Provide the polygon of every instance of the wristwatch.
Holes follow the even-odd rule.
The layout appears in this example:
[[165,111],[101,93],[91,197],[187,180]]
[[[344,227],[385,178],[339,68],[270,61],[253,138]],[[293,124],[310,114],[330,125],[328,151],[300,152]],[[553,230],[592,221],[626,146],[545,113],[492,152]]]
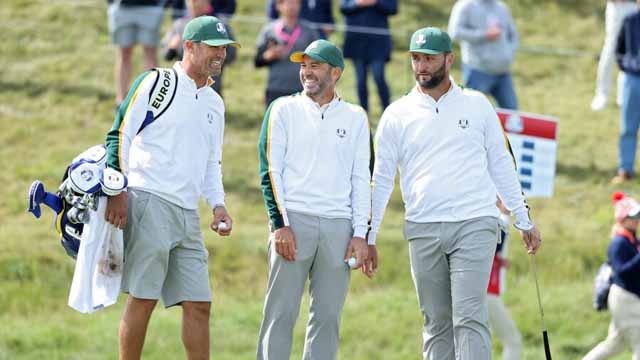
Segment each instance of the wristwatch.
[[514,227],[519,230],[524,231],[531,231],[534,227],[534,223],[529,220],[525,220],[527,221],[517,221],[514,223]]

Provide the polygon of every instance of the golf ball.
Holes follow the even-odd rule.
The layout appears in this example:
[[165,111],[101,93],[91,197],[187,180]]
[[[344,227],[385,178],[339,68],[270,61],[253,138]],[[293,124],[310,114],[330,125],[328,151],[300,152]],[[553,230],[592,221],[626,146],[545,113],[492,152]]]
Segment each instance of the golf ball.
[[347,263],[349,267],[353,268],[354,267],[356,266],[357,260],[355,257],[350,257],[352,258],[349,258]]
[[220,222],[218,225],[218,230],[222,230],[223,231],[228,229],[228,224],[227,226],[226,222]]

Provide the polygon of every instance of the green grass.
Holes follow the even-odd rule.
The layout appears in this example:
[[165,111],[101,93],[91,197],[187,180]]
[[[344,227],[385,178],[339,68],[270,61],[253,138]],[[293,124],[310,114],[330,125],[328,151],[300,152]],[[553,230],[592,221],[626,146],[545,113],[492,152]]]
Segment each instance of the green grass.
[[[106,24],[106,1],[96,0],[71,1],[8,0],[0,2],[0,64],[0,169],[0,293],[0,359],[113,359],[117,357],[117,328],[124,298],[115,306],[89,316],[74,312],[65,305],[74,265],[56,241],[49,211],[38,221],[25,212],[25,195],[30,182],[38,177],[50,188],[56,186],[66,163],[81,150],[102,141],[112,122],[114,49],[110,45]],[[532,199],[533,215],[543,232],[544,245],[537,259],[542,295],[553,355],[558,359],[578,359],[606,335],[609,315],[591,310],[592,276],[604,259],[612,217],[609,197],[614,188],[607,183],[617,164],[618,110],[613,106],[598,114],[588,109],[596,77],[594,56],[566,57],[520,52],[513,72],[522,110],[553,115],[560,119],[557,175],[553,199]],[[205,241],[210,253],[210,267],[214,298],[212,329],[212,356],[217,359],[248,359],[253,358],[266,282],[266,216],[259,191],[256,147],[263,108],[262,100],[266,71],[253,69],[254,43],[261,24],[232,23],[243,46],[236,62],[225,71],[227,122],[223,164],[229,208],[235,219],[234,235],[226,240],[205,232]],[[381,270],[373,282],[354,274],[342,322],[340,359],[419,359],[421,344],[421,319],[410,275],[406,242],[401,238],[402,204],[396,191],[380,233]],[[514,0],[510,2],[525,47],[551,47],[576,49],[594,55],[600,50],[604,30],[602,2],[594,0],[551,1]],[[405,48],[411,30],[428,25],[445,26],[452,1],[402,0],[399,15],[392,19],[396,52],[386,70],[394,99],[402,95],[412,84]],[[543,359],[539,315],[527,255],[513,242],[506,300],[524,337],[525,359]],[[180,311],[157,308],[151,321],[144,354],[147,359],[184,359],[179,333]],[[356,101],[353,73],[349,64],[338,89],[348,101]],[[301,356],[307,305],[305,298],[295,335],[293,357]],[[248,0],[239,2],[238,14],[262,16],[263,2]],[[370,119],[374,127],[380,116],[379,102],[373,92]],[[623,189],[637,193],[637,183]],[[614,359],[629,359],[629,352]]]

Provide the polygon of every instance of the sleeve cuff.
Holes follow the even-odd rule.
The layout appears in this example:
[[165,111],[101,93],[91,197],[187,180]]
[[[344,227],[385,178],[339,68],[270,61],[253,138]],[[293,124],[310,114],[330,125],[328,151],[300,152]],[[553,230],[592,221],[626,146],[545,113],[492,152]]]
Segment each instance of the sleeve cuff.
[[270,231],[274,231],[283,227],[288,226],[289,226],[289,222],[286,213],[281,215],[280,214],[274,215],[270,217]]
[[225,196],[224,192],[217,192],[210,196],[206,199],[209,206],[213,209],[217,206],[222,205],[224,206],[225,202]]
[[358,237],[366,239],[367,229],[368,231],[368,226],[364,225],[360,225],[362,226],[355,226],[354,229],[353,237]]
[[521,223],[525,223],[532,222],[529,216],[528,210],[524,207],[519,210],[513,212],[516,222]]
[[368,245],[376,245],[377,236],[377,232],[374,232],[370,231],[368,235],[367,240]]

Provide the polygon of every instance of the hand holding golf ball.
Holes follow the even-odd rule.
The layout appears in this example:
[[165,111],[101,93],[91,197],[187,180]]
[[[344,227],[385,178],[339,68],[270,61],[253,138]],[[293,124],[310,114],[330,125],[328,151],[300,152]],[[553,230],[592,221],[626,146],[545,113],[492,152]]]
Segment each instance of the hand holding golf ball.
[[215,206],[213,213],[213,218],[210,227],[213,231],[217,232],[221,236],[229,236],[233,228],[233,222],[231,218],[224,207],[225,206]]
[[344,260],[345,264],[351,269],[356,269],[361,267],[367,258],[368,247],[365,239],[361,237],[353,237],[347,248]]

